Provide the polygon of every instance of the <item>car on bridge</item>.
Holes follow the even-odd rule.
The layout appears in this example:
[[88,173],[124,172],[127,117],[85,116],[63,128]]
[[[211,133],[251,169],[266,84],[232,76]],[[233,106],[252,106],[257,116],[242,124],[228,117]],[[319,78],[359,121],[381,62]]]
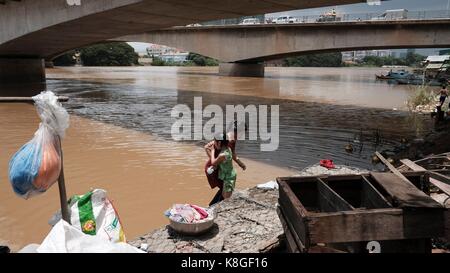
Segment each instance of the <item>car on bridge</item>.
[[276,18],[274,22],[277,24],[281,24],[296,23],[298,22],[297,18],[290,16],[280,16]]
[[407,19],[408,10],[404,9],[396,9],[392,10],[387,10],[382,14],[379,16],[370,19],[373,21],[392,20],[400,20]]
[[241,23],[238,24],[241,25],[252,25],[259,24],[261,23],[259,19],[257,18],[248,18],[244,19]]

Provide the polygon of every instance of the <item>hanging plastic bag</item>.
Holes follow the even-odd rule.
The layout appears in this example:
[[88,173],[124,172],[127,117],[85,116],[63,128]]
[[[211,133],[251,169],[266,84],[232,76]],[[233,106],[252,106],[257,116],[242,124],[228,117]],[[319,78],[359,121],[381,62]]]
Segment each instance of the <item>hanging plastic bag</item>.
[[[95,189],[83,195],[75,195],[70,198],[69,203],[70,220],[72,225],[79,230],[86,234],[99,236],[111,242],[126,242],[125,233],[124,235],[123,227],[118,214],[111,201],[107,197],[107,192],[102,189]],[[61,213],[57,212],[49,221],[49,225],[55,225],[61,218]]]
[[23,146],[14,154],[9,163],[9,179],[12,185],[14,192],[25,199],[40,193],[44,192],[53,184],[57,181],[61,170],[61,145],[60,141],[69,125],[69,116],[66,110],[62,107],[54,93],[50,91],[45,91],[40,94],[33,97],[41,122],[38,129],[31,140]]

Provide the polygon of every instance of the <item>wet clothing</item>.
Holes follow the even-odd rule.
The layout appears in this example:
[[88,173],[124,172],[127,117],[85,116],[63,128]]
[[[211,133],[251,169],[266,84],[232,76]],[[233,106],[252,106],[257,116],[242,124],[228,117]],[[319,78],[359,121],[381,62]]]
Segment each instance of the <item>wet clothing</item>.
[[221,162],[219,165],[219,177],[223,182],[223,190],[226,192],[230,192],[234,191],[235,186],[236,178],[237,175],[232,163],[233,159],[232,158],[232,152],[231,148],[227,147],[228,148],[221,153],[225,155],[225,161]]

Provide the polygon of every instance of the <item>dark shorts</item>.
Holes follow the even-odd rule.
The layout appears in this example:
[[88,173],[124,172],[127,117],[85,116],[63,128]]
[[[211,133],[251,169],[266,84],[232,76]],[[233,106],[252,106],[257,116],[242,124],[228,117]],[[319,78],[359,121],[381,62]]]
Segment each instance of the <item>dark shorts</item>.
[[446,98],[446,96],[440,96],[439,102],[440,100],[441,104],[443,104]]

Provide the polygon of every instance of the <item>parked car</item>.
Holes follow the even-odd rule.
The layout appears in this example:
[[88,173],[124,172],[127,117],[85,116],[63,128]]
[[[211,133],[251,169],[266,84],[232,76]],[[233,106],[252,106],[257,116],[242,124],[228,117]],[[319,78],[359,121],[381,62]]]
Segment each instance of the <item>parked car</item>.
[[259,24],[261,23],[259,19],[257,18],[248,18],[244,19],[241,23],[238,24],[243,25],[250,25]]
[[389,20],[398,20],[407,19],[407,16],[408,10],[404,9],[397,9],[393,10],[387,10],[382,14],[379,16],[372,18],[370,19],[374,21]]

